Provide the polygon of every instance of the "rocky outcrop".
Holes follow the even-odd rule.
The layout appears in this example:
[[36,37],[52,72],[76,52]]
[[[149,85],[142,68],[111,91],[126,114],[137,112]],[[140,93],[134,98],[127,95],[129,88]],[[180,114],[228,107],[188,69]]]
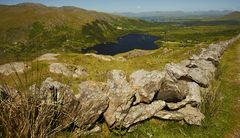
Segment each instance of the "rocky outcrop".
[[79,66],[74,65],[70,65],[62,63],[52,63],[51,65],[50,63],[49,71],[52,73],[58,74],[62,74],[67,77],[72,77],[77,78],[87,76],[88,74],[84,68],[78,65]]
[[57,60],[57,56],[61,55],[60,54],[48,53],[45,54],[40,56],[41,57],[36,58],[37,61],[56,61]]
[[7,76],[13,73],[25,73],[23,72],[30,68],[31,67],[26,64],[27,63],[21,62],[12,62],[14,63],[3,64],[5,65],[0,65],[0,74],[6,75]]
[[84,55],[94,57],[96,58],[104,61],[117,61],[124,62],[127,60],[125,58],[121,57],[117,57],[102,55],[100,55],[92,53],[88,53]]

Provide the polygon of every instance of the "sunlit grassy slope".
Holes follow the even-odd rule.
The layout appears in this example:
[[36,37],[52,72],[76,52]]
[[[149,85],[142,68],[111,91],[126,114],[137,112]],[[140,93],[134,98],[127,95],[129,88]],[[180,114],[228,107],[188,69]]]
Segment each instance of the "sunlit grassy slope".
[[142,138],[142,137],[165,138],[207,138],[238,137],[240,128],[239,117],[240,112],[239,108],[240,90],[240,79],[239,68],[240,56],[239,58],[240,50],[240,39],[228,49],[225,53],[218,68],[218,73],[217,80],[213,82],[213,92],[205,97],[202,107],[202,110],[206,116],[202,126],[194,126],[180,123],[172,121],[165,121],[157,119],[153,119],[145,121],[137,127],[137,128],[134,132],[128,133],[124,131],[118,131],[118,134],[125,134],[122,136],[118,135],[109,131],[105,123],[104,126],[104,131],[99,134],[88,136],[85,137],[97,137],[101,138],[106,137]]

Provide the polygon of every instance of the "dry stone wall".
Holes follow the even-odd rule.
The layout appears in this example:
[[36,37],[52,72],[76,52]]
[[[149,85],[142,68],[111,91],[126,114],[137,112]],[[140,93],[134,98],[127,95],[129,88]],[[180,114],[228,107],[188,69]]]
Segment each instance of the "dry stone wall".
[[[108,79],[106,83],[90,81],[82,82],[78,87],[79,94],[74,96],[69,86],[54,81],[50,78],[43,82],[39,90],[45,93],[47,92],[51,93],[50,89],[59,89],[59,92],[63,92],[66,97],[62,102],[65,106],[65,110],[69,110],[69,117],[64,116],[62,120],[64,124],[71,124],[72,122],[80,128],[85,129],[93,129],[100,117],[103,117],[105,121],[111,129],[116,128],[125,128],[127,129],[139,123],[140,122],[153,117],[161,119],[170,120],[184,121],[189,124],[197,125],[201,125],[201,122],[205,117],[198,108],[202,101],[201,92],[208,92],[212,80],[214,80],[217,67],[223,54],[227,47],[231,45],[235,41],[240,38],[240,35],[230,40],[224,41],[215,44],[211,44],[198,55],[194,55],[190,58],[177,63],[170,63],[165,66],[164,70],[160,71],[160,70],[151,71],[139,70],[132,73],[128,79],[124,72],[120,70],[113,70],[108,73]],[[13,95],[12,99],[16,98],[15,89],[8,92],[4,91],[4,87],[0,86],[1,94],[9,98]]]

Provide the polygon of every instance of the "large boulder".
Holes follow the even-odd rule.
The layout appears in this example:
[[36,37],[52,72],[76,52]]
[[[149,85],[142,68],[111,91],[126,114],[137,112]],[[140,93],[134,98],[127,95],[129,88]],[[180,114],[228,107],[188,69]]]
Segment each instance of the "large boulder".
[[182,77],[183,77],[187,76],[188,72],[188,68],[187,67],[172,63],[168,64],[165,66],[165,69],[169,76],[171,76],[172,79],[177,80],[181,78]]
[[109,106],[105,113],[104,112],[104,117],[109,127],[112,127],[121,126],[121,124],[123,120],[126,116],[131,106],[134,101],[135,97],[135,92],[134,90],[127,81],[126,78],[126,76],[123,71],[118,70],[114,70],[108,73],[108,79],[105,90],[104,90],[107,94],[109,98],[110,102],[109,101]]
[[196,106],[200,105],[201,101],[201,90],[199,85],[194,82],[187,82],[187,86],[185,87],[187,91],[187,95],[185,99],[179,102],[175,103],[167,103],[168,108],[172,110],[180,109],[181,108],[188,104],[191,104],[192,106]]
[[211,73],[199,68],[191,68],[190,70],[189,68],[188,78],[199,84],[200,86],[204,87],[208,87],[210,83],[210,80],[213,79],[213,75]]
[[75,122],[77,126],[83,129],[87,129],[91,128],[94,124],[106,110],[108,106],[109,100],[105,93],[103,93],[103,90],[105,86],[105,84],[97,82],[91,81],[85,81],[87,82],[82,82],[78,87],[79,94],[77,95],[76,96],[78,101],[80,105],[80,108],[75,112],[78,112],[76,119],[76,122]]
[[138,105],[131,107],[127,115],[124,120],[123,125],[125,128],[129,128],[132,125],[138,122],[148,119],[152,117],[157,113],[161,111],[166,105],[166,103],[164,101],[158,100],[159,101],[155,101],[150,104],[147,104],[141,103]]
[[30,68],[26,63],[22,62],[11,62],[13,63],[9,63],[2,65],[0,65],[0,74],[6,75],[7,76],[13,73],[25,73],[23,72]]
[[74,65],[70,65],[62,63],[54,63],[50,64],[49,70],[51,73],[62,74],[67,77],[73,77],[77,78],[79,77],[86,76],[88,75],[86,71],[86,69],[82,68],[84,67]]
[[161,88],[157,94],[156,93],[155,99],[158,100],[163,100],[163,101],[176,103],[181,101],[185,99],[187,95],[188,92],[187,87],[188,89],[187,82],[182,80],[175,81],[175,79],[172,79],[167,73],[166,76],[162,83]]
[[134,103],[135,104],[137,104],[141,102],[148,103],[150,103],[153,99],[156,94],[160,89],[162,84],[165,77],[165,72],[153,71],[149,72],[144,70],[138,70],[130,75],[130,83],[132,87],[136,90],[136,99]]

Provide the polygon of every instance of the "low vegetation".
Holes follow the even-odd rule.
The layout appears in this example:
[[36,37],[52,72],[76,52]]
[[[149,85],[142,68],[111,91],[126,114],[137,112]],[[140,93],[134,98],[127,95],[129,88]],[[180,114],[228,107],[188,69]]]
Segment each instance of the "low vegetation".
[[[19,23],[7,25],[9,21],[14,22],[16,18],[7,18],[5,14],[0,14],[5,20],[0,21],[0,57],[1,55],[0,64],[16,61],[25,61],[32,66],[30,69],[22,74],[16,74],[8,76],[1,76],[1,84],[6,84],[20,89],[23,96],[21,102],[12,104],[10,100],[0,102],[0,137],[7,136],[12,137],[16,136],[21,137],[45,137],[57,134],[63,137],[72,136],[69,131],[58,132],[66,128],[55,123],[61,118],[56,118],[59,108],[58,104],[50,106],[40,105],[39,97],[33,95],[29,95],[27,88],[37,82],[41,82],[49,76],[56,80],[65,83],[69,82],[75,93],[77,93],[77,85],[83,81],[90,80],[105,82],[107,72],[114,69],[123,70],[128,75],[139,69],[152,70],[161,70],[169,62],[178,62],[192,55],[197,53],[208,44],[229,39],[240,33],[240,22],[235,20],[197,21],[183,21],[163,23],[153,23],[135,19],[130,19],[106,14],[87,11],[78,8],[75,14],[73,7],[65,7],[57,9],[48,8],[42,5],[37,5],[37,9],[41,11],[47,9],[49,16],[36,21],[35,14],[31,16],[32,7],[26,14],[27,17],[31,17],[27,27]],[[151,119],[138,126],[134,132],[128,133],[124,130],[115,130],[112,132],[108,129],[107,124],[103,123],[103,130],[101,133],[87,136],[88,137],[220,137],[224,137],[239,136],[239,126],[240,121],[238,117],[240,113],[238,110],[240,97],[239,93],[240,83],[238,69],[240,50],[240,41],[236,41],[226,52],[218,68],[216,81],[214,81],[211,93],[203,94],[204,100],[201,109],[206,116],[202,126],[191,126],[177,122],[168,122],[157,119]],[[116,41],[117,37],[131,33],[142,33],[157,36],[160,38],[156,43],[160,48],[156,50],[148,51],[146,55],[131,57],[125,56],[133,51],[112,56],[115,58],[122,57],[126,58],[126,61],[106,61],[85,55],[81,52],[85,48],[93,46],[97,44],[112,41]],[[60,53],[57,62],[83,66],[87,71],[90,76],[79,78],[71,78],[60,75],[53,74],[49,72],[49,64],[53,61],[31,61],[38,56],[50,52]],[[46,19],[52,18],[60,13],[65,13],[69,18],[61,18],[54,23]],[[86,15],[91,15],[87,20],[75,25],[79,13],[84,20]],[[13,7],[7,7],[1,6],[0,11],[8,12]],[[23,82],[21,78],[26,78]],[[21,5],[14,7],[20,8]]]

